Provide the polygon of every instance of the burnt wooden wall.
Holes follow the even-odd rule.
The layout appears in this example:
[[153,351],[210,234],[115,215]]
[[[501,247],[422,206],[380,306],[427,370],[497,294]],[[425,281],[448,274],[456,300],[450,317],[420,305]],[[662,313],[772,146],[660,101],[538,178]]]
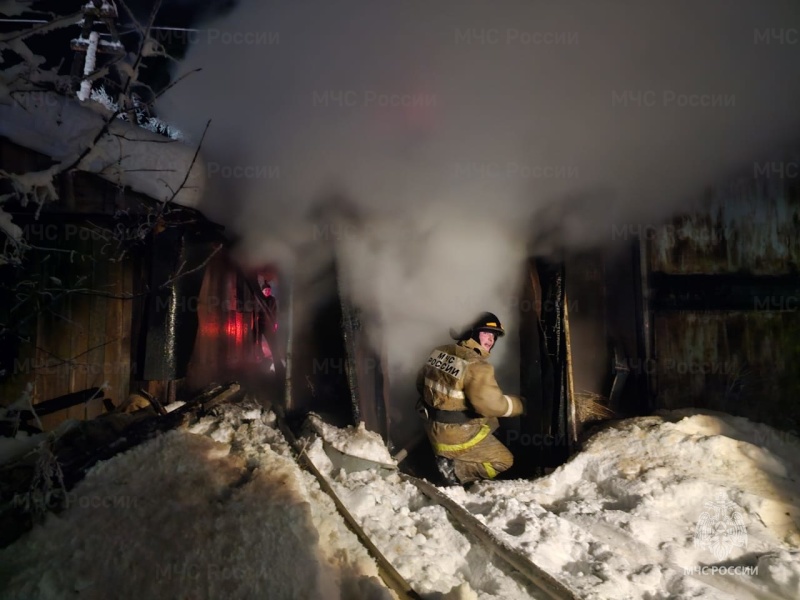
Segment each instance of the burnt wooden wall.
[[[98,177],[73,172],[56,180],[60,200],[45,206],[37,216],[31,207],[5,207],[23,231],[32,248],[27,251],[27,261],[20,270],[4,265],[2,277],[8,290],[3,296],[0,311],[3,322],[13,327],[20,338],[9,374],[0,383],[0,403],[7,405],[16,401],[30,383],[34,403],[94,387],[105,388],[104,396],[118,403],[127,397],[132,370],[131,333],[135,302],[134,273],[139,267],[135,254],[119,255],[117,244],[109,243],[107,227],[111,227],[111,217],[117,209],[128,208],[138,200]],[[0,139],[0,160],[7,171],[21,173],[47,168],[51,159]],[[65,419],[88,419],[104,411],[100,398],[44,417],[43,424],[49,430]]]
[[797,178],[780,177],[774,172],[755,178],[744,178],[714,190],[696,211],[679,216],[655,231],[647,243],[651,296],[654,352],[652,370],[657,405],[664,408],[699,407],[729,412],[788,429],[800,430],[800,374],[796,366],[800,362],[800,186]]
[[[257,304],[253,289],[222,250],[207,265],[200,297],[180,297],[182,311],[197,311],[200,322],[194,351],[185,380],[167,381],[144,381],[141,357],[147,342],[145,338],[150,247],[146,240],[123,247],[109,240],[108,229],[138,226],[137,214],[152,214],[154,201],[89,174],[71,173],[57,179],[59,201],[47,204],[37,215],[35,206],[5,206],[33,246],[22,269],[0,266],[5,292],[0,291],[0,322],[13,326],[22,341],[2,356],[12,356],[7,375],[0,380],[0,406],[15,402],[30,383],[35,403],[98,386],[116,405],[141,388],[167,402],[178,389],[191,391],[212,381],[233,379],[242,374],[260,374],[254,316]],[[0,161],[6,171],[23,173],[47,168],[53,161],[0,138]],[[43,425],[49,430],[65,419],[90,419],[105,411],[100,399],[43,417]],[[195,224],[187,227],[210,230],[212,239],[223,240],[197,212],[185,211]],[[119,210],[129,215],[118,217]],[[186,222],[182,212],[179,221]]]
[[[61,247],[75,253],[57,252],[39,258],[37,269],[41,278],[59,277],[64,287],[82,291],[55,291],[53,301],[36,317],[35,350],[26,344],[28,352],[35,354],[31,367],[23,378],[34,382],[34,399],[41,401],[94,387],[104,388],[104,395],[117,403],[127,398],[131,373],[132,259],[114,262],[103,259],[101,249],[105,241],[79,240],[65,240]],[[100,399],[42,418],[47,428],[66,418],[85,419],[95,417],[103,411]]]

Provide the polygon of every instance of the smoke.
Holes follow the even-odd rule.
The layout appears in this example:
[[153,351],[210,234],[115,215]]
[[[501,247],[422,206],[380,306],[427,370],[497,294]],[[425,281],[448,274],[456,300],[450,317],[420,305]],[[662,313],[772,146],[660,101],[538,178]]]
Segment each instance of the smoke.
[[614,227],[656,222],[674,212],[710,184],[794,138],[799,124],[800,81],[796,74],[800,20],[796,2],[703,1],[575,2],[453,0],[260,2],[250,0],[197,34],[179,73],[203,69],[176,86],[158,107],[169,119],[198,138],[208,118],[212,121],[202,148],[212,190],[202,210],[240,235],[242,259],[249,264],[279,261],[288,269],[309,244],[329,243],[336,248],[344,286],[365,313],[374,338],[387,346],[394,376],[417,368],[431,346],[446,340],[448,327],[459,327],[485,309],[513,324],[522,261],[528,254],[562,247],[580,249],[611,243]]

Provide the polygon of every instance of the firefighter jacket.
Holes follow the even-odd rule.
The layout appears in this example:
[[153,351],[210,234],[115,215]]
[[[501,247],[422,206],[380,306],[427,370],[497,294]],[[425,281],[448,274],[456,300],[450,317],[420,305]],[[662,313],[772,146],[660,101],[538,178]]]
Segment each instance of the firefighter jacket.
[[[476,340],[469,339],[435,348],[417,376],[417,388],[421,396],[418,408],[424,410],[428,407],[436,409],[426,423],[426,430],[436,453],[445,456],[454,458],[475,446],[499,427],[497,417],[510,417],[522,414],[524,405],[519,397],[503,394],[495,379],[493,366],[486,360],[489,354]],[[451,423],[435,419],[439,411],[461,412],[466,418],[462,423]]]

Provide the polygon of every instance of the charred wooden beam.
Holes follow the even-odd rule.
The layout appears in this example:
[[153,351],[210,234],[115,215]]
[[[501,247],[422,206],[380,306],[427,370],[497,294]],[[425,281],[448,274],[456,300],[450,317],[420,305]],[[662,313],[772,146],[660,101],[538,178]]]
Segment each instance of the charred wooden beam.
[[688,275],[680,274],[650,273],[651,309],[658,311],[683,310],[748,311],[754,310],[771,311],[800,311],[800,279],[796,275],[786,276],[759,276],[720,274],[696,274]]
[[240,385],[237,383],[228,384],[228,387],[215,396],[201,403],[202,410],[206,412],[219,405],[233,400],[243,395]]
[[388,382],[385,358],[373,349],[362,326],[359,311],[340,295],[342,314],[342,331],[346,356],[346,375],[351,394],[353,417],[356,424],[360,421],[364,422],[367,429],[378,433],[387,443],[389,439],[389,425],[387,408],[388,400]]
[[[39,417],[47,415],[81,404],[85,403],[95,398],[104,398],[104,393],[101,388],[94,387],[81,391],[60,396],[34,405],[33,407],[36,413]],[[18,413],[21,419],[26,420],[34,418],[34,414],[29,410],[23,410]]]
[[196,304],[201,288],[207,260],[214,250],[206,237],[207,232],[189,230],[185,227],[166,227],[156,233],[151,244],[150,291],[147,300],[145,322],[146,334],[141,378],[147,380],[177,380],[185,377],[197,335],[198,319]]
[[520,315],[520,387],[522,395],[526,398],[527,414],[520,419],[523,433],[547,436],[553,443],[548,445],[526,446],[512,449],[522,460],[515,462],[518,476],[529,476],[533,474],[532,469],[557,466],[563,463],[569,455],[569,407],[565,327],[564,265],[541,259],[528,260],[526,284],[522,291],[522,300],[537,310],[522,311]]

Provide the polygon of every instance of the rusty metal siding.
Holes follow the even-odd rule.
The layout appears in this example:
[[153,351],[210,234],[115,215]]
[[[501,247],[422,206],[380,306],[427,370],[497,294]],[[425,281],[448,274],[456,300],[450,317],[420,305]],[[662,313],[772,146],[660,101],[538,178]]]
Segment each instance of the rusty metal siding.
[[649,238],[650,267],[652,271],[673,274],[707,274],[744,273],[754,275],[782,275],[800,272],[800,196],[797,185],[791,186],[785,178],[744,179],[727,186],[717,188],[706,200],[701,210],[675,217],[672,221],[652,232]]

